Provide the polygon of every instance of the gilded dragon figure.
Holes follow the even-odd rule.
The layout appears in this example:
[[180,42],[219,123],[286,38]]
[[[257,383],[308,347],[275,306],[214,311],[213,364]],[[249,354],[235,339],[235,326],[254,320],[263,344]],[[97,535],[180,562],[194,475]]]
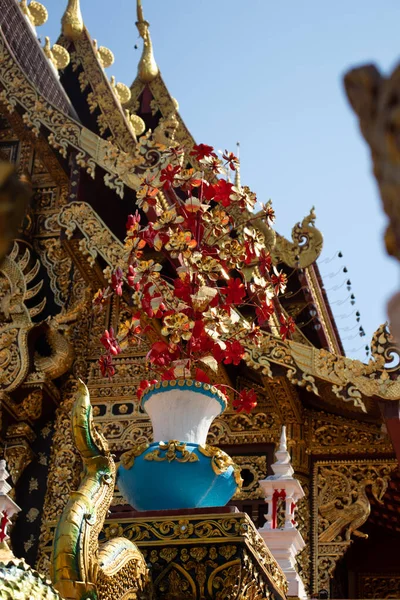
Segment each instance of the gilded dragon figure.
[[83,600],[88,598],[102,600],[129,598],[133,599],[150,599],[148,570],[143,556],[134,544],[126,538],[114,538],[99,547],[98,538],[112,500],[116,471],[115,464],[105,439],[94,427],[89,392],[84,383],[80,381],[72,415],[73,438],[83,461],[83,477],[78,490],[71,493],[70,498],[62,514],[55,533],[52,556],[52,579],[56,588],[66,600]]

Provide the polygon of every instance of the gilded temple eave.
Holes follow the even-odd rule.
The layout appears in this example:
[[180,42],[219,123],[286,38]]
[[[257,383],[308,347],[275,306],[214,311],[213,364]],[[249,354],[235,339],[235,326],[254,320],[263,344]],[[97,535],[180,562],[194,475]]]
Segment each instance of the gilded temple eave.
[[[109,81],[104,68],[112,64],[113,58],[111,51],[102,47],[97,49],[97,42],[91,38],[85,26],[79,37],[73,40],[63,37],[59,38],[58,43],[67,49],[71,57],[71,65],[62,73],[61,82],[69,94],[73,103],[83,96],[87,105],[87,110],[92,117],[86,124],[101,137],[116,144],[120,148],[127,152],[134,151],[136,144],[136,137],[135,132],[127,117],[125,104],[129,98],[129,91],[127,87],[115,82],[112,76]],[[87,117],[83,117],[83,121],[88,120]]]

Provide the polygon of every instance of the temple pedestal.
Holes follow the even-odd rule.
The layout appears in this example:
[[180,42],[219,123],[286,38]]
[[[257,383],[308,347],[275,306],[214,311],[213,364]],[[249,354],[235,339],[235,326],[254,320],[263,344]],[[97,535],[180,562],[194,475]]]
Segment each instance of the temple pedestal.
[[213,600],[223,592],[224,600],[237,599],[239,591],[247,593],[243,597],[285,600],[287,588],[286,577],[247,514],[239,512],[235,507],[165,511],[118,513],[114,508],[114,518],[107,521],[102,535],[109,537],[124,535],[135,543],[144,555],[151,572],[155,597],[159,600],[182,598],[193,600]]
[[265,528],[258,530],[260,534],[285,575],[288,583],[288,597],[297,598],[301,600],[307,600],[308,597],[305,590],[303,582],[296,569],[296,555],[305,547],[305,543],[301,535],[296,528],[284,529],[271,529]]

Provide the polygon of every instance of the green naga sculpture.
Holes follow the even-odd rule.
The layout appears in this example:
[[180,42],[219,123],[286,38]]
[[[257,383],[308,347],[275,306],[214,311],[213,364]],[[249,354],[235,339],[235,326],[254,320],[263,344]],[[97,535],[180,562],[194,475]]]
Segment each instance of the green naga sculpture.
[[150,579],[143,555],[130,540],[123,538],[114,538],[99,547],[98,539],[113,496],[116,472],[115,464],[105,439],[94,427],[89,392],[85,384],[80,381],[72,416],[72,422],[74,441],[82,457],[84,468],[83,476],[79,489],[72,493],[59,521],[55,534],[51,564],[52,571],[51,575],[55,587],[65,600],[122,600],[126,598],[146,600],[151,599]]

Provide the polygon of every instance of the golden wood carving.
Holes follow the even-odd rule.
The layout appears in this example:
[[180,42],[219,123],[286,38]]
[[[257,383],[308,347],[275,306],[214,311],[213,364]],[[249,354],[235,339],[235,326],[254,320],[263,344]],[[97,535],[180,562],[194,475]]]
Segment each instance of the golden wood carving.
[[46,297],[35,306],[28,308],[25,302],[35,297],[43,285],[43,281],[30,285],[35,279],[39,271],[39,260],[32,264],[30,251],[27,247],[21,251],[20,246],[15,242],[12,251],[3,261],[0,268],[0,386],[5,391],[15,390],[22,382],[28,373],[30,367],[28,347],[28,334],[34,326],[32,318],[37,316],[44,309]]
[[35,0],[31,1],[28,6],[27,0],[20,0],[20,6],[21,10],[26,16],[34,27],[42,25],[46,23],[48,18],[48,14],[47,10],[45,6]]
[[369,499],[366,492],[367,487],[371,485],[371,492],[378,502],[381,502],[391,475],[398,465],[396,461],[320,461],[314,464],[313,479],[313,503],[314,507],[313,522],[313,569],[314,573],[313,592],[317,593],[321,589],[329,590],[329,580],[333,575],[337,562],[344,554],[351,543],[352,536],[367,537],[359,528],[367,521],[371,509]]
[[210,514],[206,515],[146,518],[119,519],[117,527],[112,520],[108,521],[104,533],[107,538],[117,532],[136,543],[145,556],[147,563],[152,564],[151,574],[153,578],[154,590],[157,599],[168,599],[177,588],[192,600],[210,600],[215,598],[236,599],[240,591],[242,598],[270,598],[274,592],[278,598],[283,598],[286,590],[286,579],[270,553],[248,516],[242,513],[220,514]]
[[365,599],[395,599],[400,597],[400,577],[398,573],[359,573],[358,580],[359,596]]
[[264,498],[265,494],[259,485],[259,481],[266,478],[267,474],[267,461],[266,456],[234,456],[235,463],[240,470],[242,481],[243,479],[243,471],[246,471],[252,475],[252,479],[246,484],[242,483],[242,488],[237,490],[234,496],[233,500],[246,500]]
[[6,43],[0,32],[0,84],[2,88],[0,99],[11,115],[14,111],[17,105],[22,109],[24,125],[32,131],[34,138],[39,139],[42,126],[51,132],[46,139],[49,145],[59,151],[65,159],[69,150],[75,150],[80,157],[80,166],[86,169],[92,177],[97,163],[105,170],[104,183],[123,198],[124,186],[133,187],[138,186],[139,178],[133,172],[136,166],[143,163],[145,159],[139,148],[136,154],[128,155],[113,144],[104,140],[58,110],[44,99],[29,82],[10,54]]
[[293,268],[302,268],[307,267],[313,263],[319,256],[322,250],[323,242],[323,237],[321,233],[315,226],[315,220],[316,218],[314,206],[307,217],[305,217],[301,223],[296,224],[292,230],[292,238],[293,242],[290,242],[281,235],[276,234],[276,243],[272,251],[272,256],[275,263],[283,262]]
[[172,440],[166,443],[159,441],[159,449],[152,451],[145,456],[145,460],[149,461],[162,462],[166,461],[171,462],[176,461],[181,463],[192,462],[197,462],[199,459],[197,455],[185,449],[187,444]]
[[[101,115],[100,121],[104,131],[108,129],[111,133],[110,141],[114,142],[118,147],[126,152],[135,152],[136,138],[133,130],[122,109],[120,100],[114,91],[112,86],[109,82],[100,61],[102,60],[96,45],[92,41],[86,29],[81,34],[74,42],[74,49],[71,53],[71,58],[75,71],[80,65],[83,70],[82,76],[89,87],[90,99],[92,110],[95,106],[99,108]],[[105,56],[105,50],[101,52]]]
[[16,485],[26,467],[30,464],[34,457],[33,453],[28,442],[24,439],[11,437],[13,438],[7,440],[8,444],[6,451],[7,462],[7,466],[11,476],[14,486]]

